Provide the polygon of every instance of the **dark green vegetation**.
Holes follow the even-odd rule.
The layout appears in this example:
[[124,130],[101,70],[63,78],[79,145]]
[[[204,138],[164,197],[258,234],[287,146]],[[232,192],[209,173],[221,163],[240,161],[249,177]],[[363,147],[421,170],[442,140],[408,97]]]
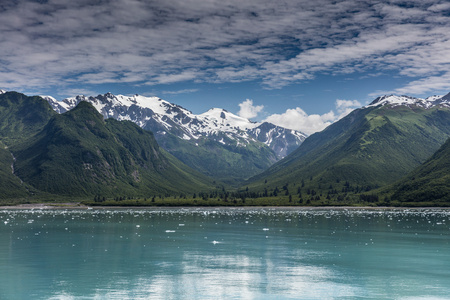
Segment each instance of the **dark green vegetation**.
[[[116,195],[137,196],[165,195],[175,193],[208,190],[212,188],[212,181],[205,176],[191,169],[160,148],[151,133],[130,122],[120,122],[112,119],[104,120],[92,105],[83,101],[74,109],[62,115],[55,114],[47,102],[38,97],[29,97],[16,93],[0,94],[1,114],[8,116],[9,123],[2,123],[2,148],[0,152],[1,198],[48,197],[48,195],[64,195],[70,197],[90,197],[96,195],[103,197],[112,197]],[[29,112],[20,108],[27,105],[32,108]],[[16,159],[13,166],[13,153]]]
[[15,143],[23,140],[39,132],[52,116],[56,114],[46,100],[45,100],[38,96],[32,97],[28,97],[22,94],[14,92],[9,92],[0,95],[0,141],[7,146],[10,146]]
[[427,109],[416,107],[411,108],[404,106],[385,106],[381,107],[370,107],[357,110],[322,131],[307,138],[299,148],[286,158],[264,172],[248,181],[244,187],[261,195],[290,195],[312,201],[320,201],[324,204],[334,203],[376,202],[385,200],[369,192],[376,188],[389,184],[403,177],[426,160],[443,144],[450,134],[450,109],[444,107]]
[[14,158],[13,154],[10,150],[11,147],[25,140],[38,132],[43,128],[50,118],[56,114],[44,99],[37,97],[28,97],[22,94],[14,92],[9,92],[0,95],[0,199],[19,198],[25,197],[35,193],[35,189],[25,183],[14,174]]
[[7,198],[24,197],[28,195],[27,189],[18,177],[13,174],[13,163],[14,161],[12,155],[9,151],[4,144],[0,143],[0,198]]
[[440,203],[445,202],[450,203],[450,138],[430,159],[413,171],[400,181],[386,189],[391,195],[390,198],[400,202],[429,202]]
[[196,140],[183,140],[169,133],[165,133],[163,138],[157,139],[160,145],[184,163],[206,175],[231,185],[238,185],[244,180],[269,168],[273,163],[277,161],[277,157],[271,149],[261,142],[248,143],[246,147],[238,146],[236,140],[232,140],[223,133],[217,136],[217,140],[222,139],[228,142],[223,144],[206,137],[201,137]]
[[[450,206],[450,140],[450,108],[442,106],[426,109],[415,106],[383,106],[363,108],[355,111],[326,129],[307,138],[296,151],[264,172],[250,180],[238,190],[226,188],[180,162],[173,156],[159,147],[152,133],[130,122],[103,118],[90,103],[82,102],[74,109],[61,115],[54,113],[47,102],[39,97],[28,97],[18,93],[0,94],[0,199],[5,203],[48,201],[81,201],[94,205],[145,205],[156,206],[189,205],[207,206],[218,205],[232,206],[255,205],[402,205],[406,206],[435,205]],[[232,154],[215,146],[214,141],[197,140],[202,146],[178,144],[175,139],[168,145],[193,164],[201,164],[205,172],[226,164],[242,164],[241,169],[249,169],[263,159],[256,154],[261,149],[245,148],[242,157],[248,157],[248,165]],[[189,151],[198,151],[197,157],[204,157],[201,162],[189,156]],[[261,169],[268,167],[262,162]]]

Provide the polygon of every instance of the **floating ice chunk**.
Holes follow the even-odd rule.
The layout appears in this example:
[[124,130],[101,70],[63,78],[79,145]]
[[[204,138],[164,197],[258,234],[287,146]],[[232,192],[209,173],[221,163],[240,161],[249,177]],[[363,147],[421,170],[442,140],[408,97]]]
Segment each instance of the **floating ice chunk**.
[[263,231],[269,231],[269,228],[263,228]]
[[167,230],[164,232],[169,233],[173,233],[177,231],[173,230]]

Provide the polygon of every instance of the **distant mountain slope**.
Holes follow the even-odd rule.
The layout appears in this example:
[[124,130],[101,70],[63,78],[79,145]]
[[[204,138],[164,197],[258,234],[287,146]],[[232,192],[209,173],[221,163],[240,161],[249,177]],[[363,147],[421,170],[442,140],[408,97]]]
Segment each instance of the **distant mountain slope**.
[[186,164],[206,174],[231,183],[248,178],[266,169],[278,160],[291,152],[299,146],[307,136],[297,131],[283,128],[267,123],[262,124],[251,122],[247,119],[237,116],[223,109],[214,108],[200,115],[196,115],[182,107],[168,102],[156,97],[145,97],[137,95],[131,97],[109,94],[92,97],[79,96],[58,101],[51,97],[44,96],[57,112],[61,113],[70,110],[81,101],[89,102],[106,118],[114,118],[120,120],[130,120],[145,129],[153,132],[159,144],[164,148]]
[[345,194],[349,192],[360,192],[391,183],[400,178],[422,163],[440,147],[450,135],[450,107],[446,96],[430,98],[426,100],[408,97],[387,96],[378,98],[368,106],[354,111],[347,116],[320,132],[312,135],[306,139],[298,149],[263,173],[249,180],[246,186],[256,190],[290,189],[314,192],[314,194],[330,195]]
[[390,189],[393,194],[391,198],[398,201],[405,202],[441,202],[443,201],[450,202],[450,139],[448,139],[446,143],[427,161],[391,187]]
[[72,110],[63,114],[53,116],[48,123],[40,132],[12,148],[16,156],[15,171],[17,176],[39,190],[54,194],[77,196],[99,195],[108,197],[115,196],[148,196],[168,193],[193,192],[210,188],[211,180],[189,168],[178,161],[159,147],[151,133],[142,129],[130,122],[120,122],[113,119],[105,120],[90,103],[81,102]]
[[28,195],[27,188],[23,185],[21,181],[18,177],[14,175],[13,158],[11,154],[4,145],[0,142],[0,199],[6,199],[24,197]]
[[47,101],[37,96],[31,97],[15,92],[5,92],[0,94],[0,141],[7,145],[28,137],[41,130],[51,117],[56,114]]
[[28,138],[41,130],[52,116],[56,114],[47,102],[43,99],[39,97],[29,97],[19,93],[0,90],[0,199],[15,198],[25,197],[34,192],[33,188],[23,182],[16,176],[14,166],[14,157],[10,149],[15,144]]

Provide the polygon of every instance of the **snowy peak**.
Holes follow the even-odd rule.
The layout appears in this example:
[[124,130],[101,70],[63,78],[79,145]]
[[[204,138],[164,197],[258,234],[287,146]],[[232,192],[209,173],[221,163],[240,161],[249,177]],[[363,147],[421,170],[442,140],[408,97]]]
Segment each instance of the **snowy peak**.
[[245,131],[256,127],[260,124],[254,123],[247,119],[236,115],[227,111],[228,110],[217,108],[213,108],[198,116],[202,121],[206,123],[211,131],[223,131],[228,132],[237,130],[241,130]]
[[2,94],[6,93],[6,91],[1,89],[0,90],[0,94]]
[[134,105],[142,108],[146,108],[150,109],[156,113],[165,114],[172,105],[168,102],[163,100],[157,97],[148,97],[142,96],[137,94],[130,97],[121,95],[116,96],[108,92],[107,94],[89,98],[89,101],[95,101],[99,103],[99,105],[119,106],[126,107],[130,107]]
[[[213,108],[202,114],[197,115],[178,105],[168,102],[157,97],[147,97],[139,95],[125,96],[108,93],[94,97],[78,96],[59,101],[49,96],[43,96],[58,113],[63,113],[73,108],[81,101],[89,102],[106,118],[132,121],[142,128],[154,132],[156,136],[161,138],[167,134],[171,134],[188,141],[195,141],[201,138],[206,138],[223,144],[230,143],[243,147],[251,143],[264,143],[274,151],[278,157],[283,157],[305,140],[305,135],[296,131],[287,129],[270,124],[271,128],[267,129],[267,124],[256,123],[220,108]],[[254,130],[262,126],[257,134]]]
[[48,101],[55,111],[59,113],[63,113],[68,111],[75,107],[80,101],[84,100],[85,96],[79,96],[71,98],[68,98],[61,101],[56,100],[54,97],[46,95],[41,95],[42,98]]
[[434,98],[434,102],[441,104],[447,104],[445,105],[450,106],[450,93],[447,94],[439,98],[435,99]]
[[267,122],[265,122],[250,130],[249,134],[259,141],[267,145],[276,152],[279,157],[284,157],[290,153],[298,147],[307,137],[307,135],[297,131],[284,128],[275,125]]
[[401,96],[391,95],[387,95],[376,98],[373,102],[368,105],[368,107],[381,106],[389,105],[393,107],[400,106],[405,106],[410,107],[414,106],[421,107],[427,109],[437,106],[445,106],[450,107],[450,93],[444,96],[431,96],[425,99],[407,96],[403,95]]

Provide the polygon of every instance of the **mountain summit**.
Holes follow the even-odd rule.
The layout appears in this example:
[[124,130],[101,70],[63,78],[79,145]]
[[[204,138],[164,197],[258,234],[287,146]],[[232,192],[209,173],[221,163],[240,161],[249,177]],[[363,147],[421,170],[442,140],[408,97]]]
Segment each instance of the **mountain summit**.
[[307,192],[309,198],[327,195],[327,199],[336,200],[346,199],[348,194],[363,192],[389,184],[403,177],[430,157],[450,136],[450,106],[448,100],[450,95],[438,96],[422,99],[405,96],[385,96],[375,99],[370,105],[353,111],[345,117],[329,126],[324,130],[310,136],[296,150],[264,172],[249,180],[245,186],[257,191],[267,190],[268,191],[291,187]]
[[383,106],[385,105],[393,107],[398,106],[405,106],[410,107],[414,106],[429,109],[436,106],[443,106],[450,107],[450,93],[444,96],[432,96],[425,99],[418,98],[402,95],[404,96],[386,95],[377,98],[367,106]]
[[[254,122],[219,108],[213,108],[202,114],[196,115],[190,111],[180,106],[161,99],[157,97],[146,97],[138,95],[126,96],[108,93],[94,97],[78,96],[58,101],[54,98],[49,96],[41,96],[49,102],[56,112],[63,113],[73,108],[81,101],[89,102],[106,118],[114,118],[120,120],[129,120],[137,124],[141,127],[155,132],[162,131],[173,133],[186,140],[197,139],[201,137],[218,135],[222,133],[228,133],[228,137],[236,141],[244,142],[253,139],[261,139],[262,134],[267,137],[263,142],[270,147],[278,142],[281,138],[279,131],[283,128],[283,133],[294,137],[286,146],[291,147],[293,142],[297,147],[306,138],[306,134],[293,130],[286,129],[272,124],[269,129],[267,124]],[[281,158],[287,154],[285,149],[275,152]],[[278,133],[274,135],[274,127]]]
[[142,128],[153,132],[159,144],[176,157],[188,165],[212,177],[232,183],[236,180],[246,179],[268,168],[275,162],[289,154],[299,146],[307,136],[297,131],[284,128],[268,123],[256,123],[219,108],[213,108],[202,114],[197,115],[182,107],[156,97],[146,97],[138,95],[126,96],[108,93],[94,97],[78,96],[60,101],[48,96],[43,96],[59,114],[70,110],[82,101],[91,103],[105,119],[110,118],[132,121]]
[[131,122],[124,121],[120,122],[113,119],[104,120],[103,116],[88,102],[80,102],[75,108],[70,111],[60,115],[56,114],[50,119],[40,132],[21,143],[15,145],[11,148],[17,158],[14,164],[14,172],[19,178],[41,191],[57,195],[82,196],[104,195],[108,197],[125,195],[132,196],[164,195],[165,193],[194,192],[200,190],[207,190],[212,184],[212,180],[184,165],[158,146],[152,133],[144,130]]

